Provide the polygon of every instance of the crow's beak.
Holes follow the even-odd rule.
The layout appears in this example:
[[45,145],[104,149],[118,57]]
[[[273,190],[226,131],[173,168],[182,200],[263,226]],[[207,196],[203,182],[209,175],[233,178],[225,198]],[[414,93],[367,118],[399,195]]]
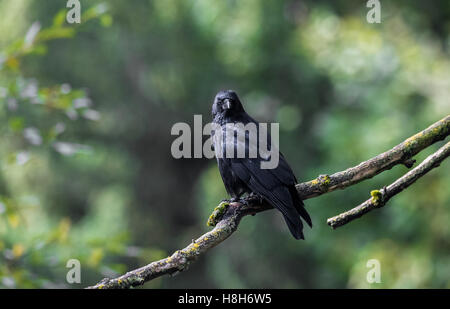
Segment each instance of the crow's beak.
[[223,106],[225,110],[227,110],[231,109],[231,101],[229,99],[225,99],[224,102]]

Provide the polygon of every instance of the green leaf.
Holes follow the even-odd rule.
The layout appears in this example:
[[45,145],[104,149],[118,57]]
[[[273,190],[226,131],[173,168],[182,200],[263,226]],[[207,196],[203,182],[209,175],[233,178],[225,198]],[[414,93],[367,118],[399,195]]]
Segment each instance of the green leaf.
[[21,117],[12,117],[9,121],[8,123],[11,130],[15,132],[18,132],[23,130],[24,126],[25,123],[23,118]]
[[90,8],[83,14],[82,15],[82,20],[86,21],[87,20],[100,16],[106,13],[108,9],[108,5],[105,3],[101,3],[97,5]]
[[66,19],[66,11],[65,9],[61,9],[55,16],[53,20],[53,26],[57,27],[61,27]]
[[48,50],[47,46],[43,44],[38,44],[40,45],[37,45],[32,49],[31,54],[41,55],[45,55],[46,54]]
[[66,27],[53,27],[48,29],[42,30],[38,36],[38,40],[44,41],[54,39],[65,38],[69,38],[73,37],[75,33],[75,29],[74,28]]
[[111,15],[107,14],[106,14],[102,16],[101,15],[100,22],[103,27],[110,27],[112,23],[113,20],[112,19]]

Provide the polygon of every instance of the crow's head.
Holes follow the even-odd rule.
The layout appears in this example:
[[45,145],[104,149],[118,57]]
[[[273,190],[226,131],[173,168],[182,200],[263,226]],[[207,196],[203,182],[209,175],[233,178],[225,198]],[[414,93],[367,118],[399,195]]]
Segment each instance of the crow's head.
[[212,108],[212,114],[213,118],[220,117],[220,118],[231,117],[235,116],[244,111],[243,107],[237,95],[234,91],[230,90],[225,90],[219,92],[216,96]]

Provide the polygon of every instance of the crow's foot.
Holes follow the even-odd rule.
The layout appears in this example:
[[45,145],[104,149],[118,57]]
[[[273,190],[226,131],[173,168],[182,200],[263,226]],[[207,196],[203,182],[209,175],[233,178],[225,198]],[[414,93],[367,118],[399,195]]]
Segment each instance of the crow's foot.
[[262,204],[264,201],[263,197],[260,195],[253,192],[251,192],[249,196],[250,198],[255,199],[257,200],[259,204]]

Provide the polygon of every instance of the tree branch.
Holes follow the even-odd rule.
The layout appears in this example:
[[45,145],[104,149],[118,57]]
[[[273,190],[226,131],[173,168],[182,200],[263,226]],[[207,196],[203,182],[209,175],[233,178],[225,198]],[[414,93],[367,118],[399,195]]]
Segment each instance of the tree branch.
[[222,219],[215,225],[214,229],[206,233],[181,250],[177,251],[167,258],[154,262],[143,267],[129,272],[117,278],[113,279],[106,278],[94,286],[87,288],[92,289],[115,289],[135,287],[143,284],[148,281],[167,274],[174,275],[187,269],[189,265],[205,252],[228,238],[237,228],[241,218],[247,215],[263,211],[272,207],[266,203],[260,204],[258,199],[253,197],[249,197],[246,204],[242,204],[238,202],[232,203],[225,207],[223,213],[217,214]]
[[[237,228],[243,216],[264,211],[273,207],[253,196],[249,196],[242,202],[237,202],[226,205],[222,203],[216,208],[208,221],[209,225],[215,225],[214,229],[201,236],[183,249],[178,251],[166,258],[149,264],[143,267],[129,272],[115,279],[106,278],[94,286],[88,288],[104,289],[119,288],[128,288],[141,285],[148,281],[167,274],[172,275],[187,269],[190,263],[196,260],[199,256],[228,238]],[[314,180],[296,185],[299,196],[303,199],[315,197],[338,189],[342,189],[372,177],[399,164],[403,164],[411,168],[415,161],[411,158],[425,148],[438,141],[445,139],[450,134],[450,115],[416,134],[390,150],[346,170],[330,175],[321,175]],[[417,167],[395,182],[380,194],[374,193],[378,197],[378,205],[385,204],[387,200],[407,187],[417,179],[440,163],[448,156],[449,142],[447,144]],[[361,210],[357,213],[359,216],[371,210]],[[362,207],[368,201],[357,207]],[[352,216],[345,216],[346,220]]]
[[299,194],[303,199],[318,196],[339,189],[343,189],[367,179],[371,178],[380,173],[391,168],[396,165],[402,164],[409,168],[412,167],[415,161],[411,159],[415,155],[432,144],[444,139],[450,134],[450,114],[444,118],[430,126],[424,130],[407,139],[393,148],[373,158],[363,162],[358,165],[336,173],[330,176],[326,175],[321,175],[317,178],[308,182],[297,185],[297,190]]
[[392,197],[401,192],[415,182],[416,180],[424,175],[434,168],[439,166],[442,161],[450,155],[450,141],[436,152],[425,159],[422,163],[387,187],[379,190],[375,190],[371,191],[371,198],[358,206],[348,211],[327,220],[327,224],[331,226],[334,229],[346,224],[351,221],[358,218],[367,213],[375,209],[383,207]]

